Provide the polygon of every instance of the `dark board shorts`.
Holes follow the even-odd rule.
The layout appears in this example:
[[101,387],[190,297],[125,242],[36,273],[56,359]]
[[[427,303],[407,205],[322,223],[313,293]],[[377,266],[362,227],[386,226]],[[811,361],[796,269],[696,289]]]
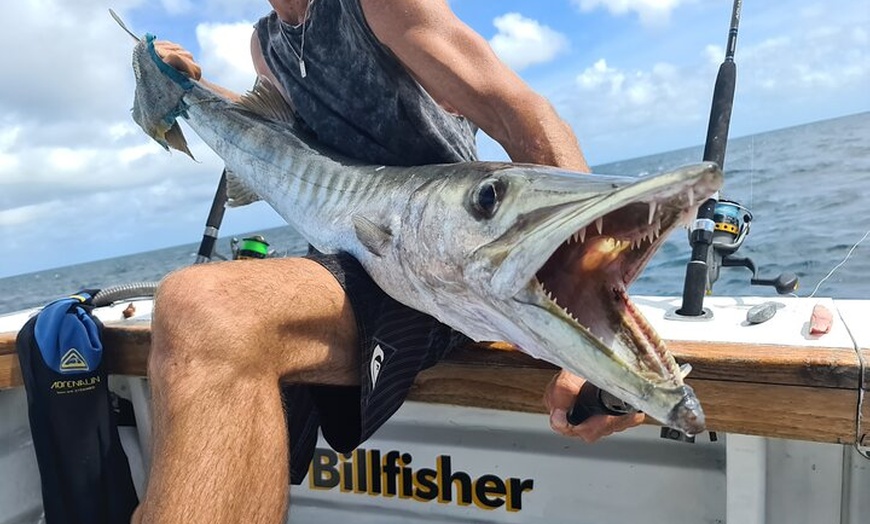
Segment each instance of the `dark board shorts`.
[[351,387],[294,385],[281,387],[286,412],[290,439],[291,482],[298,485],[305,477],[316,445],[318,427],[332,447],[340,453],[350,452],[371,436],[402,404],[418,373],[436,363],[452,348],[469,342],[468,338],[431,317],[401,304],[391,298],[379,288],[355,259],[347,254],[327,255],[311,250],[306,258],[316,261],[332,273],[344,289],[351,303],[357,323],[360,357],[360,385]]

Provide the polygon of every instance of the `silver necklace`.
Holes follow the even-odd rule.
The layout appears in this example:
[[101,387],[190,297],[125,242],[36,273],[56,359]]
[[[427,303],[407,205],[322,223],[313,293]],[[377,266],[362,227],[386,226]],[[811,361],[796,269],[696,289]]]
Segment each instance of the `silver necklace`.
[[304,59],[305,36],[307,24],[308,24],[309,13],[313,0],[308,0],[308,2],[303,16],[302,23],[300,50],[298,54],[293,46],[289,46],[291,50],[298,59],[299,69],[301,78],[305,78],[307,75],[306,65]]

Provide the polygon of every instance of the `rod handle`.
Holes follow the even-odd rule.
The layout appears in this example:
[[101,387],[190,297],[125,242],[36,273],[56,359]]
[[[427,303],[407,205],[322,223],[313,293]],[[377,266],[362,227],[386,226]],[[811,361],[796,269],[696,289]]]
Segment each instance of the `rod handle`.
[[573,406],[567,414],[568,423],[572,425],[579,425],[593,416],[598,415],[608,415],[619,416],[637,412],[637,409],[611,394],[599,388],[590,382],[587,381],[581,388]]

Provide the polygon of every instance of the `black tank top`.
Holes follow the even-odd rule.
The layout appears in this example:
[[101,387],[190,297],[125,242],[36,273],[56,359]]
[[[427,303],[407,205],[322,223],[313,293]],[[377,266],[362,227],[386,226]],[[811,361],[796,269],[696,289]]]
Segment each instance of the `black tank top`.
[[[366,162],[390,165],[416,165],[476,160],[475,126],[464,118],[447,112],[417,83],[391,51],[378,41],[365,20],[359,0],[313,0],[307,21],[303,25],[293,26],[280,20],[274,11],[255,24],[264,60],[291,99],[298,116],[320,141],[347,156]],[[305,62],[306,76],[302,79],[299,64],[300,53]],[[303,26],[305,41],[303,54],[301,48]]]

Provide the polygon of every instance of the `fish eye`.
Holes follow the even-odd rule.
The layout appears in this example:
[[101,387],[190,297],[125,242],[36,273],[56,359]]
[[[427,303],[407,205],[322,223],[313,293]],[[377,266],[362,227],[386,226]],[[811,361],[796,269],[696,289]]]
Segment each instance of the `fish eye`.
[[471,196],[471,202],[473,211],[481,218],[489,218],[493,217],[498,208],[505,189],[504,183],[496,179],[488,179],[481,182],[474,190]]

